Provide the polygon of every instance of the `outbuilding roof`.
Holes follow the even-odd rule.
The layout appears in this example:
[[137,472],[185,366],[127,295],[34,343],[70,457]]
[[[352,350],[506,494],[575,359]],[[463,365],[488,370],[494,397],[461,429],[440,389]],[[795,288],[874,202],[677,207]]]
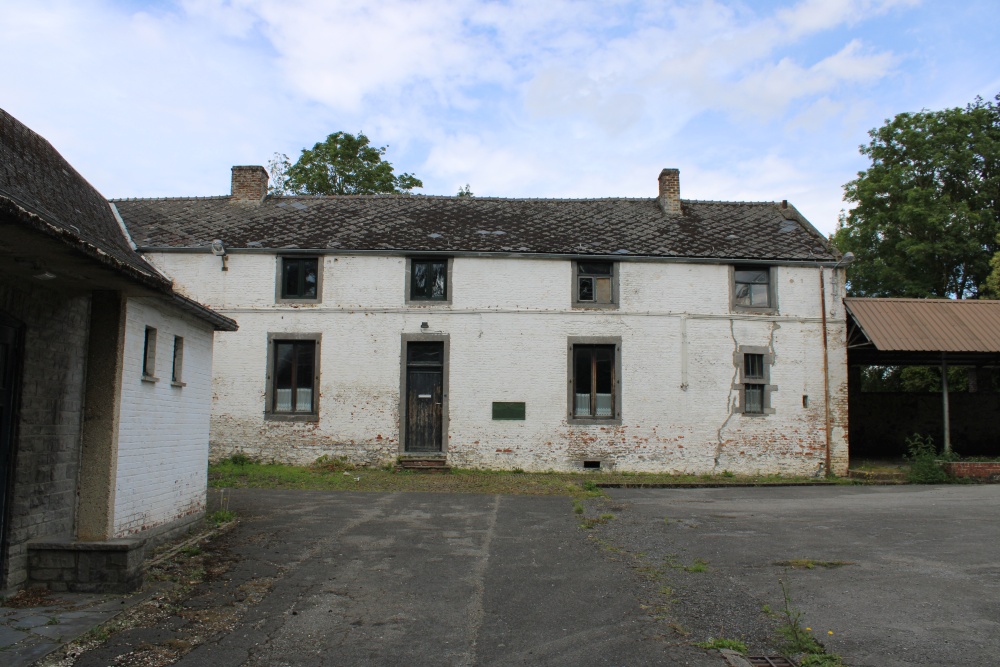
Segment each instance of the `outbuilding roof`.
[[50,236],[55,237],[102,262],[152,286],[166,287],[171,283],[144,260],[130,245],[104,197],[69,164],[49,142],[0,108],[0,199],[6,200],[5,207],[22,223]]
[[1000,352],[1000,300],[969,300],[890,298],[846,298],[845,302],[848,310],[873,344],[882,351]]
[[74,169],[49,142],[0,108],[0,221],[42,234],[53,241],[55,247],[72,249],[65,251],[75,257],[78,252],[112,270],[113,275],[123,275],[132,282],[166,295],[179,307],[210,323],[218,330],[233,331],[237,329],[236,322],[174,292],[170,281],[149,264],[131,245],[107,200]]
[[113,201],[140,249],[203,249],[219,238],[228,249],[245,248],[442,253],[493,253],[587,255],[678,258],[719,258],[753,261],[786,261],[829,262],[840,258],[823,237],[795,208],[785,203],[722,202],[681,200],[681,215],[664,214],[656,199],[530,199],[404,195],[360,195],[352,196],[267,196],[262,202],[247,204],[227,196],[202,198],[126,199]]

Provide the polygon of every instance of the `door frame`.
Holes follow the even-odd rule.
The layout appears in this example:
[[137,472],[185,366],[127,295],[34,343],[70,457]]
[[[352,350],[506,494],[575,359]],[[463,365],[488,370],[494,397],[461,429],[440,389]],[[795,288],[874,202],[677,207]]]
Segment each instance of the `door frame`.
[[[408,416],[407,411],[407,390],[408,380],[407,357],[407,345],[411,342],[439,342],[443,344],[442,385],[441,444],[440,454],[447,454],[449,447],[449,438],[450,348],[450,336],[446,334],[409,334],[403,333],[400,340],[400,363],[399,420],[397,426],[399,449],[399,455],[408,454],[405,442]],[[430,456],[438,452],[430,452]]]
[[0,551],[0,591],[6,587],[7,581],[5,574],[9,552],[10,525],[13,514],[14,487],[19,438],[19,427],[22,391],[22,385],[26,330],[24,323],[0,311],[0,324],[13,329],[15,333],[14,345],[16,353],[11,377],[13,390],[11,410],[10,441],[7,453],[0,451],[0,456],[7,455],[7,473],[5,479],[0,479]]

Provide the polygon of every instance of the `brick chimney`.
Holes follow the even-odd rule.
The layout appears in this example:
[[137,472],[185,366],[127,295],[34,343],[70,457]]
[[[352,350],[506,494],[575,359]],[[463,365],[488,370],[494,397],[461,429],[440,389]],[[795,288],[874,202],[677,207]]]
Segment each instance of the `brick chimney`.
[[265,169],[261,166],[232,166],[231,201],[239,203],[252,204],[260,204],[266,196],[269,177]]
[[659,205],[663,212],[670,215],[679,215],[682,213],[680,200],[679,181],[679,169],[663,169],[659,176],[659,193],[658,197]]

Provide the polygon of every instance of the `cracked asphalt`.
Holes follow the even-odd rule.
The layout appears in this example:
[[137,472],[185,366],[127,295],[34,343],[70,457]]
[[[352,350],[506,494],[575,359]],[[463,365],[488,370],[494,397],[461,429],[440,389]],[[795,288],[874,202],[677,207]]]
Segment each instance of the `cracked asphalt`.
[[643,604],[644,586],[626,564],[605,558],[579,526],[570,498],[442,494],[282,491],[250,489],[225,492],[241,523],[210,548],[224,552],[225,572],[207,579],[175,613],[150,625],[116,633],[105,645],[82,654],[74,664],[82,666],[155,664],[164,651],[181,649],[180,665],[230,666],[335,665],[684,665],[718,667],[728,664],[717,652],[695,648],[673,636],[651,606]]
[[[205,576],[188,597],[147,623],[113,634],[105,644],[81,654],[73,664],[83,666],[234,665],[681,665],[723,667],[723,656],[691,645],[711,637],[742,640],[754,655],[779,655],[783,580],[805,628],[852,667],[927,667],[1000,664],[1000,569],[996,555],[1000,537],[1000,485],[946,486],[858,486],[609,490],[607,498],[587,500],[585,514],[575,514],[568,497],[242,490],[226,491],[240,524],[206,545]],[[795,560],[812,563],[812,568],[792,567]]]

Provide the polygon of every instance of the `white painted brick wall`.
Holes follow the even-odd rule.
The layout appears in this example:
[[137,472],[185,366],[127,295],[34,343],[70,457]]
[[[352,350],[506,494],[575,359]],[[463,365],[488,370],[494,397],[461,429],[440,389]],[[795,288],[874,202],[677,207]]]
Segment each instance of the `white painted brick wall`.
[[[325,256],[322,304],[293,307],[274,303],[275,257],[267,254],[233,254],[227,272],[220,272],[220,260],[207,254],[165,253],[151,256],[187,294],[238,320],[241,331],[219,336],[216,346],[212,424],[212,457],[241,450],[270,459],[307,463],[326,453],[365,463],[388,462],[399,453],[400,334],[422,332],[421,322],[428,322],[428,332],[450,335],[449,459],[453,466],[569,470],[592,458],[618,470],[816,473],[825,458],[825,414],[819,269],[780,266],[775,274],[780,312],[775,316],[730,314],[730,272],[726,265],[656,262],[620,262],[620,309],[607,311],[584,311],[571,309],[571,261],[455,257],[452,277],[453,301],[450,305],[405,306],[405,259],[401,257]],[[320,423],[278,423],[263,420],[268,332],[321,332]],[[571,336],[617,336],[622,338],[622,425],[580,426],[567,423],[567,338]],[[825,271],[830,358],[833,471],[846,472],[846,353],[842,287],[832,283],[830,270]],[[773,345],[774,414],[756,418],[733,413],[736,345]],[[492,421],[492,401],[525,401],[526,421]],[[687,332],[686,367],[681,332],[683,320]]]
[[[210,422],[213,334],[210,326],[176,310],[156,298],[129,298],[127,303],[114,520],[114,534],[122,537],[165,524],[205,510],[207,480],[208,432]],[[142,381],[142,360],[146,326],[157,329],[155,371],[156,383]],[[182,388],[171,384],[174,336],[183,336]]]

